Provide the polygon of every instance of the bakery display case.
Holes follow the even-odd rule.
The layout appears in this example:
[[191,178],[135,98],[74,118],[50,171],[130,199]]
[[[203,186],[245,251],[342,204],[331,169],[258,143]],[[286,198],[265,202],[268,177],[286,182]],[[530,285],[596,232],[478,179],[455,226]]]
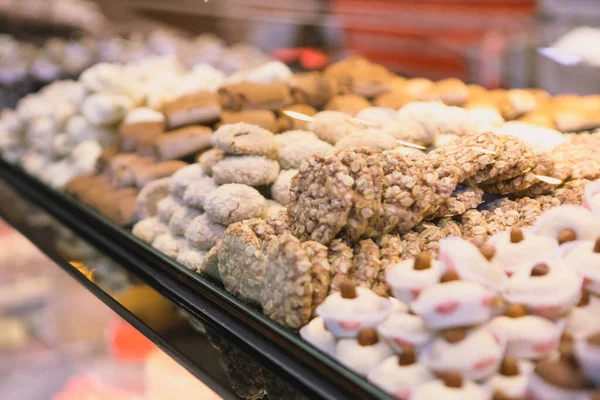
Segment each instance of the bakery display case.
[[[38,247],[83,288],[94,295],[222,398],[317,399],[593,399],[600,391],[600,277],[598,271],[600,248],[600,96],[590,83],[570,95],[556,89],[534,87],[535,28],[540,16],[533,1],[372,1],[311,1],[293,5],[255,1],[225,2],[97,1],[112,25],[103,37],[46,40],[38,48],[8,36],[0,39],[4,75],[34,73],[47,78],[43,86],[0,112],[0,216]],[[555,47],[593,59],[580,44],[578,31],[556,42]]]

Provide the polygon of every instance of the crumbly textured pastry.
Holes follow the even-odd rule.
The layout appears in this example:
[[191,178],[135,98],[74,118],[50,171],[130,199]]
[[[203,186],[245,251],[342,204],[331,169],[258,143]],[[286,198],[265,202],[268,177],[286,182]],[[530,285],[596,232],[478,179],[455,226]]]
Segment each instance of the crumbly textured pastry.
[[354,252],[354,265],[352,271],[352,281],[358,286],[370,288],[375,284],[381,268],[381,257],[379,247],[370,238],[365,240],[361,240],[355,247]]
[[358,147],[365,148],[371,151],[378,153],[398,147],[396,140],[394,137],[378,129],[373,128],[369,128],[349,135],[336,142],[335,149],[345,149],[353,147]]
[[203,170],[207,175],[212,176],[212,168],[218,161],[222,160],[225,156],[225,152],[217,148],[213,148],[202,153],[198,158],[198,162],[201,166]]
[[401,260],[401,255],[403,252],[403,245],[402,241],[398,235],[385,234],[380,237],[377,243],[380,249],[381,267],[377,275],[376,281],[372,288],[375,293],[381,296],[385,296],[389,295],[389,289],[386,283],[385,274],[386,271],[389,266],[398,262]]
[[291,182],[294,177],[298,173],[298,169],[289,169],[285,170],[282,170],[277,178],[271,187],[271,195],[273,199],[284,205],[289,204],[290,200],[290,188]]
[[353,264],[353,249],[346,243],[340,239],[336,239],[328,245],[328,257],[331,268],[331,284],[330,291],[334,292],[339,290],[341,283],[345,281],[349,277],[352,272]]
[[204,209],[213,221],[224,225],[228,225],[232,223],[259,216],[263,211],[265,204],[265,198],[255,189],[246,185],[234,184],[225,184],[211,191],[206,197],[204,204]]
[[245,155],[240,156],[227,156],[215,164],[212,168],[213,178],[217,184],[226,184],[231,183],[242,184],[250,186],[257,186],[266,185],[274,182],[278,177],[280,170],[279,164],[275,161],[263,156]]
[[277,152],[277,147],[272,133],[258,126],[245,123],[237,123],[222,126],[213,133],[212,140],[213,146],[229,154],[244,155],[262,155],[272,158],[276,156]]
[[212,221],[207,214],[202,214],[192,219],[185,229],[184,235],[188,241],[191,244],[199,249],[205,250],[209,250],[217,244],[217,243],[222,237],[227,227],[219,224]]
[[206,200],[206,196],[213,190],[217,188],[218,186],[213,177],[205,176],[193,181],[189,183],[183,194],[183,202],[189,207],[194,207],[199,209],[203,209]]
[[331,278],[331,269],[328,258],[328,251],[327,247],[319,243],[312,241],[307,241],[302,243],[302,246],[306,252],[311,265],[311,280],[313,288],[312,298],[312,302],[311,306],[313,311],[313,317],[315,308],[323,302],[329,293]]
[[300,167],[301,162],[309,156],[318,153],[326,152],[332,149],[331,145],[321,140],[314,138],[315,139],[295,140],[282,146],[279,146],[278,155],[278,160],[281,167],[285,169],[296,169]]
[[348,115],[338,111],[323,111],[314,115],[312,120],[308,126],[308,130],[313,132],[322,140],[334,145],[342,138],[358,131],[362,130],[366,127],[359,122],[349,117]]
[[443,217],[449,217],[463,214],[467,210],[477,208],[477,206],[483,202],[483,197],[484,191],[477,187],[460,187],[453,191],[452,195],[441,204],[434,214],[427,216],[432,219]]

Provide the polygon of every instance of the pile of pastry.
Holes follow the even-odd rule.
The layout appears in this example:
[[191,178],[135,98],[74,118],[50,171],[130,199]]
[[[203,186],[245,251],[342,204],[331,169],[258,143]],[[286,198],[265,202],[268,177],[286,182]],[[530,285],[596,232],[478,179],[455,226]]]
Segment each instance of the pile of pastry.
[[345,280],[340,285],[340,291],[330,294],[314,312],[315,317],[299,331],[303,338],[394,397],[404,399],[452,398],[492,399],[591,399],[600,394],[600,202],[598,182],[586,186],[583,206],[561,206],[544,213],[530,229],[513,228],[494,235],[487,241],[470,241],[455,237],[441,240],[439,258],[435,261],[428,252],[421,252],[417,257],[389,264],[385,274],[385,281],[392,294],[390,298],[380,296],[357,281]]

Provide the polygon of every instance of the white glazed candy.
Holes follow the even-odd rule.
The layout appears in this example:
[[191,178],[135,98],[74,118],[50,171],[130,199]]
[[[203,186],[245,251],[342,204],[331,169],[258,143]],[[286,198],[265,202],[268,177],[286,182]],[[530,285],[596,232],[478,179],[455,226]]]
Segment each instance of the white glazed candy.
[[597,219],[592,212],[582,207],[570,205],[564,205],[551,209],[542,215],[533,226],[532,231],[534,234],[556,238],[566,230],[572,230],[575,234],[574,240],[594,240],[600,236],[600,220]]
[[509,288],[504,295],[508,302],[522,304],[529,309],[530,313],[550,318],[557,318],[567,311],[579,301],[583,278],[580,273],[567,262],[560,260],[552,260],[539,263],[534,263],[524,267],[511,276]]
[[574,242],[570,244],[569,248],[565,253],[563,258],[577,268],[584,275],[584,288],[596,294],[600,294],[600,238],[595,241],[586,241]]
[[434,372],[441,374],[453,371],[459,372],[466,378],[472,380],[479,380],[484,379],[492,375],[497,371],[502,359],[505,343],[505,339],[500,335],[491,331],[484,326],[470,330],[460,328],[446,331],[436,338],[426,349],[423,354],[423,362]]
[[550,384],[533,372],[528,379],[527,390],[527,399],[538,400],[589,400],[588,394],[582,390],[577,391],[564,389]]
[[53,120],[48,117],[42,117],[31,120],[26,132],[26,141],[31,148],[43,152],[48,152],[51,147],[53,138],[56,132]]
[[89,68],[82,73],[79,80],[83,84],[85,88],[91,92],[100,93],[100,92],[132,96],[134,83],[130,79],[130,74],[127,73],[126,68],[118,64],[100,63]]
[[600,331],[596,331],[595,333],[587,337],[576,340],[575,345],[575,353],[580,364],[587,376],[593,380],[598,385],[600,385]]
[[530,315],[526,315],[518,317],[500,316],[493,319],[489,324],[490,328],[495,332],[499,333],[505,337],[507,341],[506,348],[506,356],[511,357],[537,360],[545,358],[558,348],[565,323],[565,320],[554,322],[542,317]]
[[431,329],[443,329],[452,327],[474,325],[487,321],[491,316],[491,306],[495,294],[480,284],[473,282],[455,280],[430,286],[421,293],[418,299],[411,304],[412,311],[423,317],[426,325]]
[[157,217],[150,217],[142,220],[138,222],[133,226],[132,231],[133,235],[137,237],[143,241],[147,243],[151,243],[160,235],[169,231],[168,226]]
[[[518,368],[521,370],[514,370],[515,374],[508,375],[504,374],[501,366],[501,371],[497,374],[488,379],[485,383],[485,386],[493,393],[499,393],[509,398],[518,399],[525,399],[528,380],[528,374],[526,371],[522,371],[523,368]],[[518,365],[516,359],[512,359],[513,362]]]
[[344,365],[355,372],[360,375],[365,376],[374,368],[378,366],[381,362],[393,354],[393,350],[383,341],[379,341],[373,344],[361,344],[360,339],[352,338],[343,338],[338,341],[335,350],[335,357]]
[[600,181],[596,181],[589,184],[585,187],[583,203],[584,207],[589,210],[598,218],[600,218]]
[[362,329],[376,326],[387,318],[392,310],[392,304],[387,298],[379,296],[369,289],[360,287],[356,287],[356,298],[344,298],[341,292],[330,294],[321,305],[317,306],[316,313],[324,319],[328,330],[338,337],[354,337]]
[[97,142],[88,140],[77,144],[72,150],[70,158],[79,173],[87,173],[92,172],[95,168],[96,162],[102,151],[101,145]]
[[388,343],[396,352],[400,352],[406,348],[415,348],[419,350],[429,343],[433,337],[433,332],[426,327],[422,317],[411,314],[394,312],[386,320],[377,326],[377,331]]
[[439,258],[448,270],[452,270],[456,271],[461,279],[476,282],[496,291],[503,291],[508,285],[508,278],[501,268],[487,259],[479,248],[472,243],[459,237],[450,237],[441,240],[439,246]]
[[598,317],[600,314],[600,298],[597,297],[584,290],[579,304],[571,310],[567,317],[566,322],[565,331],[572,335],[575,338],[583,338],[588,336],[595,332],[600,331],[600,318]]
[[421,253],[414,259],[408,259],[392,265],[387,268],[385,273],[386,281],[390,287],[395,298],[405,303],[409,303],[415,300],[425,288],[439,282],[440,278],[445,270],[443,264],[437,261],[431,259],[428,253]]
[[299,333],[302,338],[316,347],[320,350],[328,354],[335,354],[336,338],[331,332],[326,329],[324,321],[320,316],[313,319],[306,325],[300,329]]
[[496,234],[489,239],[489,243],[495,247],[496,251],[492,261],[503,269],[507,274],[511,275],[524,265],[547,258],[554,254],[558,248],[558,243],[555,238],[546,236],[537,236],[528,231],[513,228]]
[[370,371],[368,375],[368,380],[375,385],[379,387],[384,391],[397,399],[404,400],[408,400],[416,389],[428,382],[433,381],[436,377],[421,363],[416,362],[406,365],[401,365],[400,360],[398,356],[391,356],[383,361],[380,365]]
[[473,382],[467,381],[463,381],[462,387],[456,388],[446,386],[442,380],[435,380],[420,387],[411,398],[411,400],[489,400],[491,397],[488,392]]
[[125,116],[134,106],[134,102],[127,96],[116,94],[111,94],[97,93],[89,96],[84,100],[81,109],[82,114],[94,125],[111,125],[121,122]]

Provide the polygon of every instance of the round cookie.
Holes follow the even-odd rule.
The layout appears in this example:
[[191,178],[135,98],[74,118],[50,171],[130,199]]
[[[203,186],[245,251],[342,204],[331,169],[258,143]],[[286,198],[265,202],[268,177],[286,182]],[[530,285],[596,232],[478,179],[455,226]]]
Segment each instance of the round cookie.
[[203,262],[207,252],[196,248],[187,241],[179,250],[176,259],[177,261],[191,270],[197,272]]
[[187,227],[184,236],[193,246],[203,250],[209,250],[216,245],[218,241],[222,238],[226,228],[226,226],[213,222],[207,214],[203,214],[193,219]]
[[201,166],[203,170],[207,175],[212,176],[212,169],[214,165],[225,157],[225,152],[219,149],[214,148],[204,152],[198,157],[197,161]]
[[246,185],[236,184],[225,184],[215,189],[208,194],[205,199],[204,208],[206,212],[214,222],[224,225],[228,225],[232,223],[259,216],[262,212],[265,206],[265,198],[255,189]]
[[290,328],[299,329],[310,321],[313,307],[312,306],[313,288],[311,274],[312,265],[305,249],[297,238],[289,234],[285,234],[271,241],[267,246],[266,257],[266,266],[263,279],[262,302],[263,312],[272,319]]
[[266,205],[260,217],[264,219],[271,218],[277,218],[282,212],[286,213],[286,206],[274,200],[266,199]]
[[152,181],[145,186],[138,194],[137,198],[138,208],[138,216],[141,218],[148,218],[157,215],[157,210],[158,202],[169,195],[170,187],[170,179],[169,177],[163,178]]
[[176,235],[183,236],[188,226],[195,217],[201,216],[202,212],[194,208],[184,206],[177,209],[172,215],[168,225],[171,232]]
[[315,139],[319,138],[312,132],[304,130],[291,130],[289,131],[283,132],[274,136],[274,139],[276,143],[278,148],[284,147],[296,141]]
[[156,237],[152,243],[152,246],[163,253],[172,258],[176,258],[178,254],[180,248],[186,243],[184,237],[176,236],[168,232]]
[[387,150],[391,150],[399,146],[394,137],[385,132],[375,128],[369,128],[349,135],[339,140],[334,147],[337,149],[345,149],[353,147],[359,147],[367,149],[376,153],[380,153]]
[[302,247],[306,252],[310,262],[311,262],[311,276],[313,289],[312,304],[313,318],[315,308],[323,302],[329,293],[329,288],[331,280],[331,268],[328,259],[328,248],[322,244],[312,241],[307,241],[302,243]]
[[242,184],[250,186],[258,186],[270,184],[276,180],[279,174],[280,168],[278,162],[262,156],[244,155],[242,156],[227,156],[212,167],[212,171],[214,179],[217,184],[224,184],[233,183]]
[[352,205],[354,180],[350,175],[348,168],[333,155],[318,154],[311,156],[302,162],[297,175],[293,178],[290,188],[290,202],[288,206],[288,213],[290,217],[290,228],[293,234],[303,240],[314,240],[325,245],[333,240],[346,224]]
[[183,196],[183,201],[187,207],[194,207],[199,209],[203,209],[206,197],[210,192],[218,187],[213,177],[206,176],[190,183],[186,189]]
[[342,138],[358,131],[365,129],[364,125],[348,116],[349,115],[336,111],[323,111],[313,115],[313,121],[310,122],[308,127],[310,131],[314,132],[320,139],[332,144],[334,144]]
[[143,219],[135,224],[132,229],[132,234],[147,243],[151,243],[160,235],[169,231],[168,225],[163,222],[157,217],[152,217]]
[[298,171],[297,169],[289,169],[287,170],[282,170],[277,178],[271,188],[271,194],[273,198],[280,203],[285,205],[289,204],[290,200],[290,187],[292,179],[297,175]]
[[181,198],[183,198],[184,193],[189,184],[194,181],[202,178],[206,176],[200,164],[192,164],[178,170],[171,176],[170,185],[170,193]]
[[184,206],[182,200],[172,195],[168,195],[161,200],[157,204],[157,214],[159,218],[163,223],[168,224],[172,216],[176,211]]
[[299,168],[302,161],[311,155],[326,152],[333,148],[330,144],[319,139],[313,139],[295,140],[288,144],[279,147],[278,157],[281,168],[286,169]]
[[277,147],[273,133],[256,125],[244,123],[222,125],[213,134],[211,140],[214,147],[230,154],[242,155],[246,154],[251,155],[262,155],[273,159],[277,154]]

